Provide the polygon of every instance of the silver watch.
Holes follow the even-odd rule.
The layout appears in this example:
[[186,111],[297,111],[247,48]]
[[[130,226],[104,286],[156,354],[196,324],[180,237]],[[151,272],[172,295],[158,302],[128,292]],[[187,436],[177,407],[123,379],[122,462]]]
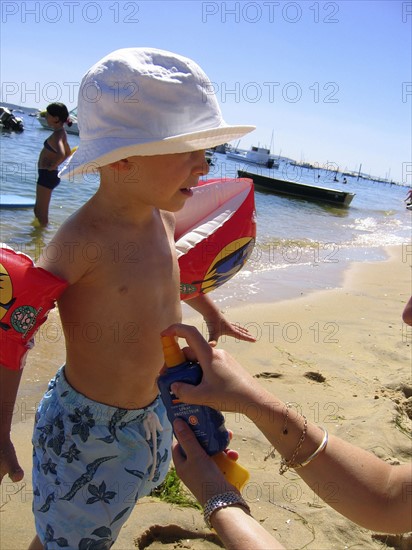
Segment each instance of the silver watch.
[[233,491],[229,491],[221,494],[216,495],[207,501],[204,506],[204,517],[206,524],[209,528],[213,528],[210,522],[211,515],[216,511],[222,508],[235,505],[240,506],[250,513],[250,507],[246,502],[241,495]]

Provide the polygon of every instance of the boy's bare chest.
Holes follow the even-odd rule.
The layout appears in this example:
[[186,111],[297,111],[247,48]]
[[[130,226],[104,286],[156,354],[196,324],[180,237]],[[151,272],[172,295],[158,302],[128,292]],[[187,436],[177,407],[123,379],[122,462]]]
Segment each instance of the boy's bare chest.
[[159,215],[148,227],[139,229],[128,226],[125,229],[106,225],[102,231],[87,231],[79,243],[75,243],[71,257],[83,266],[83,275],[67,290],[59,303],[66,313],[73,317],[76,309],[82,308],[82,317],[96,317],[107,315],[109,311],[125,317],[130,316],[130,310],[136,315],[136,307],[143,307],[150,303],[155,311],[163,304],[167,308],[169,304],[173,309],[179,298],[179,282],[180,276],[172,230]]
[[131,240],[124,242],[114,241],[104,245],[104,252],[90,271],[91,279],[99,279],[103,281],[110,281],[119,285],[127,284],[132,288],[137,286],[139,282],[144,281],[156,280],[161,281],[169,280],[176,276],[178,272],[178,267],[175,248],[167,239],[160,243],[143,243]]
[[114,321],[120,326],[130,327],[131,322],[139,325],[139,335],[143,329],[142,318],[151,328],[162,320],[162,328],[178,320],[176,314],[179,304],[179,270],[174,247],[167,241],[154,249],[131,241],[122,243],[114,241],[102,247],[101,253],[97,248],[88,250],[89,259],[93,258],[91,254],[100,255],[99,260],[90,264],[91,268],[85,277],[66,291],[59,304],[62,316],[69,323],[73,321],[89,324],[97,322],[104,325]]

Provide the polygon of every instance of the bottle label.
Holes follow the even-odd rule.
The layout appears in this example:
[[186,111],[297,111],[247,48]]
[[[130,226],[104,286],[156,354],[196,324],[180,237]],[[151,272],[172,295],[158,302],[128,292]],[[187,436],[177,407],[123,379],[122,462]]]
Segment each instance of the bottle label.
[[212,455],[225,449],[229,442],[229,436],[224,424],[224,417],[220,412],[207,406],[203,406],[188,404],[181,401],[173,392],[170,387],[173,382],[180,381],[195,385],[199,383],[201,378],[200,366],[193,364],[188,364],[185,369],[177,367],[170,369],[173,372],[167,372],[159,378],[158,383],[169,420],[172,424],[176,418],[181,418],[186,421],[192,429],[201,445],[202,445],[208,454]]

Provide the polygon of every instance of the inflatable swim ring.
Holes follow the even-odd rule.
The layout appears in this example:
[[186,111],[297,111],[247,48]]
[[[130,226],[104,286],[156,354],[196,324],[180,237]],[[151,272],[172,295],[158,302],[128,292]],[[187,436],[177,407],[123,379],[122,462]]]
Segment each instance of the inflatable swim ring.
[[54,307],[54,303],[69,284],[42,268],[35,267],[30,257],[24,254],[16,252],[6,245],[0,243],[0,364],[7,369],[18,370],[23,368],[27,352],[33,347],[33,337],[41,325],[47,318],[48,312]]
[[209,292],[222,285],[239,271],[249,258],[254,246],[256,235],[256,223],[253,180],[241,178],[239,179],[217,179],[202,181],[193,190],[193,196],[187,200],[183,209],[176,213],[176,222],[175,239],[180,271],[180,292],[182,300],[188,300],[202,294]]

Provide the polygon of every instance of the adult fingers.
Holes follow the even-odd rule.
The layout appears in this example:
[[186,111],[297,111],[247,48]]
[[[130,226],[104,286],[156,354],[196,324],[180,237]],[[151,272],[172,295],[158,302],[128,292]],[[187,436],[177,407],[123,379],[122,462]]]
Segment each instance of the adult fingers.
[[175,435],[178,441],[180,446],[185,454],[190,459],[197,456],[202,456],[206,454],[204,450],[201,446],[197,440],[195,435],[185,421],[177,417],[173,424]]
[[183,324],[176,324],[172,325],[162,332],[162,336],[170,336],[174,335],[185,339],[190,348],[193,350],[195,356],[200,363],[207,365],[208,361],[210,361],[212,357],[212,350],[209,344],[195,327]]

